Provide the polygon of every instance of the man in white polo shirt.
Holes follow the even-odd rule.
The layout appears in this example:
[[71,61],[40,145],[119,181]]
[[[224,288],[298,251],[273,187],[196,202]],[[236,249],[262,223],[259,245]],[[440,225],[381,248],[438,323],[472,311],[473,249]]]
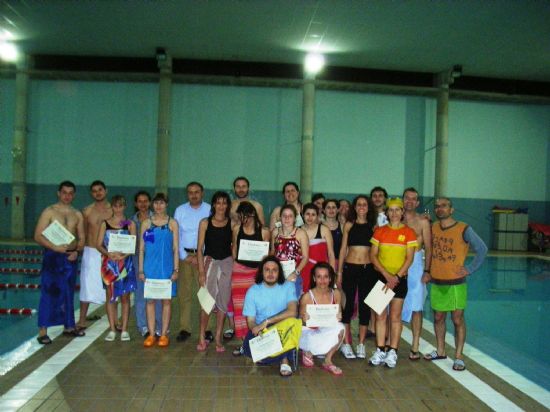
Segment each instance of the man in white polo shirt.
[[183,342],[190,336],[191,326],[191,311],[193,288],[193,282],[198,285],[198,268],[197,253],[198,231],[199,224],[201,220],[209,216],[211,208],[209,204],[203,201],[204,188],[200,183],[193,181],[186,186],[188,201],[177,208],[174,217],[179,225],[179,259],[178,298],[180,309],[179,329],[180,331],[177,337],[177,341]]

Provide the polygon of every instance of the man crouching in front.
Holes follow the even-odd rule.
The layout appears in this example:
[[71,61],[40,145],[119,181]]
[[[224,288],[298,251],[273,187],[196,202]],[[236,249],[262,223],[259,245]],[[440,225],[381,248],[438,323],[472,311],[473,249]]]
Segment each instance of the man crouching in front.
[[[298,303],[293,282],[286,282],[282,267],[278,259],[273,256],[267,256],[261,262],[256,275],[255,283],[246,293],[243,310],[243,314],[246,318],[249,330],[243,345],[245,355],[250,355],[249,341],[271,325],[276,325],[283,321],[292,319],[296,320]],[[280,376],[287,377],[292,375],[292,369],[289,363],[291,352],[283,353],[280,365]]]

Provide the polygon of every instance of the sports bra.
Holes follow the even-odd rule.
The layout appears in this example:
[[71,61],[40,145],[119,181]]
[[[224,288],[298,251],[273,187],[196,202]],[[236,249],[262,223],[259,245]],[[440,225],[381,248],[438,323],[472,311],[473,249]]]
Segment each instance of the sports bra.
[[348,235],[348,246],[365,246],[370,247],[370,240],[373,235],[373,230],[372,226],[368,223],[363,223],[361,224],[357,223],[353,223]]

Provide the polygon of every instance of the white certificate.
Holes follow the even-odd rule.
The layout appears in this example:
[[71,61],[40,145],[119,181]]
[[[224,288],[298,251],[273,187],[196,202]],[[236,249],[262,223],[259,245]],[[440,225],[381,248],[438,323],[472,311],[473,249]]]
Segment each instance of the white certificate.
[[203,310],[208,314],[211,312],[215,304],[215,299],[213,298],[205,287],[200,287],[200,288],[197,294],[199,301],[200,304]]
[[56,220],[54,220],[42,233],[43,236],[56,246],[64,245],[68,245],[75,240],[75,236]]
[[309,315],[309,319],[305,322],[307,327],[329,327],[337,325],[338,321],[337,317],[338,311],[338,304],[306,304],[306,311]]
[[382,290],[385,286],[385,284],[378,280],[374,287],[365,299],[364,302],[370,307],[379,315],[384,311],[392,299],[395,295],[394,291],[388,288],[387,290]]
[[124,234],[110,233],[109,237],[108,248],[108,252],[117,252],[125,254],[135,254],[136,242],[136,236],[134,235]]
[[269,249],[269,242],[265,241],[256,241],[241,239],[239,245],[239,250],[238,259],[245,261],[253,261],[257,262],[261,261],[264,257],[268,255]]
[[282,265],[285,278],[285,279],[289,277],[295,270],[296,266],[296,264],[294,260],[288,260],[286,261],[280,261],[281,265]]
[[280,338],[276,328],[273,328],[266,333],[260,334],[256,337],[250,340],[249,344],[253,362],[257,362],[282,351],[282,346]]
[[172,283],[170,279],[146,279],[144,287],[144,298],[149,299],[172,299]]

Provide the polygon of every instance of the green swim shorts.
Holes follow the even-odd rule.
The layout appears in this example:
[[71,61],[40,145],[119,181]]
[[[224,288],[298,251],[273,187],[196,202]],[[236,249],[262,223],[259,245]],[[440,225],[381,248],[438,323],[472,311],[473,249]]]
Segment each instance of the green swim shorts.
[[431,306],[433,310],[440,312],[447,312],[466,308],[467,294],[467,283],[463,283],[458,285],[442,285],[432,284],[430,294]]

